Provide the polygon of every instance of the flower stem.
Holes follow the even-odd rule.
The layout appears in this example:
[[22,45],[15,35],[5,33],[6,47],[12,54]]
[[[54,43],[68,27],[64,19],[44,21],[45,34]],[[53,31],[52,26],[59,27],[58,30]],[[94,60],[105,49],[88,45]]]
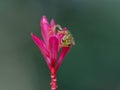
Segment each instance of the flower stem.
[[55,69],[54,67],[51,71],[51,81],[50,86],[51,84],[51,90],[57,90],[57,81],[56,76]]

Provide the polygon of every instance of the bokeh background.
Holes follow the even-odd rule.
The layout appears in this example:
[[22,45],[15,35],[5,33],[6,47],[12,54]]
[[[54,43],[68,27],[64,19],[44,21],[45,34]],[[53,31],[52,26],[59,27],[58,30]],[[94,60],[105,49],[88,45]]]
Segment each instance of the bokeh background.
[[56,23],[60,24],[62,27],[67,26],[71,32],[74,37],[76,44],[71,50],[65,59],[62,65],[57,74],[59,87],[58,90],[120,90],[120,0],[0,0],[0,90],[51,90],[49,85],[50,81],[49,71],[45,62],[39,50],[32,40],[30,34],[32,32],[41,37],[40,32],[39,21],[43,15],[47,16],[50,21],[53,17],[55,19]]

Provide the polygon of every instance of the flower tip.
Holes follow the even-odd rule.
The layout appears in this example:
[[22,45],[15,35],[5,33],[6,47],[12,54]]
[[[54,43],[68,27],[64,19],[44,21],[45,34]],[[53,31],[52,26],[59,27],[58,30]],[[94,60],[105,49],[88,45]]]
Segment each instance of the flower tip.
[[34,41],[34,39],[35,37],[33,33],[31,31],[31,36]]
[[46,18],[46,16],[44,14],[42,18]]
[[31,36],[32,38],[36,36],[31,32]]
[[31,36],[33,36],[33,33],[31,31]]
[[53,26],[55,25],[55,23],[54,19],[51,19],[50,25]]
[[36,35],[34,35],[31,31],[31,36],[33,40],[37,38]]
[[44,15],[41,20],[41,23],[47,23],[48,25],[48,21],[46,16]]

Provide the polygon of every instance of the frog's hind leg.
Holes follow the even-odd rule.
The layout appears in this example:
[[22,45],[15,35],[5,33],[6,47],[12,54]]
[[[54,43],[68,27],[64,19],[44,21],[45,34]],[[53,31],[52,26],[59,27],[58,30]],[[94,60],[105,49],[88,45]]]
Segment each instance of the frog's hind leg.
[[63,30],[61,26],[58,24],[57,23],[56,28],[58,28],[59,30]]

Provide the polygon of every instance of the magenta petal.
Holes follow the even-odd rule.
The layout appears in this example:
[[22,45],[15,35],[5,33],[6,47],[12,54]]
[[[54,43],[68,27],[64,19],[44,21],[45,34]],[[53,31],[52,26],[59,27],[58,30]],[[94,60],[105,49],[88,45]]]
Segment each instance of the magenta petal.
[[61,52],[60,55],[59,60],[58,58],[58,63],[56,65],[56,72],[58,70],[61,65],[63,61],[65,56],[66,56],[70,49],[70,47],[63,47]]
[[44,41],[47,45],[48,43],[48,39],[49,35],[50,27],[49,23],[46,17],[47,16],[43,16],[43,17],[40,22],[41,29],[41,33]]
[[35,43],[39,48],[45,59],[47,64],[48,64],[49,70],[50,68],[50,61],[48,57],[48,50],[47,50],[45,45],[42,40],[33,34],[31,33],[32,38]]
[[53,37],[50,37],[49,42],[49,46],[50,58],[52,66],[55,66],[55,64],[58,52],[58,44],[59,46],[58,40],[55,36],[51,36]]

